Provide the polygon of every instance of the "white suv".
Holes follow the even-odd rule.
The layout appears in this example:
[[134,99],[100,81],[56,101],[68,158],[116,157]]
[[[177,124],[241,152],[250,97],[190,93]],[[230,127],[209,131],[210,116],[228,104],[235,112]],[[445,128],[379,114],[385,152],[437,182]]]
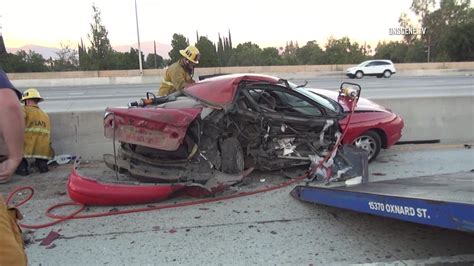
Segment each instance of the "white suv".
[[369,76],[376,76],[379,78],[383,77],[387,78],[391,77],[391,75],[396,73],[395,67],[392,61],[388,60],[368,60],[354,67],[347,68],[346,75],[350,78],[356,78],[361,79],[364,75]]

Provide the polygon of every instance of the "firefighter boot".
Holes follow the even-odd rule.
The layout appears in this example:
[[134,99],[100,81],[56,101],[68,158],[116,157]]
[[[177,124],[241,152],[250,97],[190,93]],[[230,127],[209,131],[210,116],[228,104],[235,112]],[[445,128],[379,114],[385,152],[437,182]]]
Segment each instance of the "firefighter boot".
[[29,175],[28,166],[28,162],[24,157],[17,168],[15,173],[19,175],[25,176]]
[[42,159],[36,159],[35,162],[36,165],[39,170],[40,173],[45,173],[49,171],[48,166],[47,164],[48,160]]

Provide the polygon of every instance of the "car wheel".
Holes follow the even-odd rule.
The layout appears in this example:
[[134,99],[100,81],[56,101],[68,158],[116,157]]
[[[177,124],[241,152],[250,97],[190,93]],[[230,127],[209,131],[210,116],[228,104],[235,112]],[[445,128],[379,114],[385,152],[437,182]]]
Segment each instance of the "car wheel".
[[382,143],[379,134],[372,130],[369,130],[358,137],[353,141],[353,145],[354,145],[359,148],[361,148],[367,151],[368,153],[368,158],[369,162],[373,161],[378,155],[381,149],[381,145]]
[[364,75],[362,71],[357,71],[355,75],[355,76],[357,79],[361,79]]
[[221,146],[222,168],[222,172],[230,174],[235,174],[243,172],[244,168],[244,157],[241,145],[239,141],[235,138],[227,138],[222,142]]
[[383,74],[384,78],[390,78],[392,74],[390,70],[385,70]]

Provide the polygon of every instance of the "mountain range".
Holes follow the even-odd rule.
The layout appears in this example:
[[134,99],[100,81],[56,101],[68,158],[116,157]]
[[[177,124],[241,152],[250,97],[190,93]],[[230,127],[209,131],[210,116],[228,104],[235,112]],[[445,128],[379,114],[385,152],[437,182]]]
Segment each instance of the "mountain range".
[[[57,53],[61,49],[54,47],[48,47],[32,44],[28,44],[30,45],[25,45],[21,47],[15,48],[6,48],[7,52],[11,53],[15,53],[18,51],[23,50],[27,52],[30,50],[40,54],[46,59],[50,58],[50,57],[54,59],[57,58]],[[171,45],[160,43],[156,43],[156,53],[166,59],[169,58],[168,53],[172,48]],[[146,42],[141,42],[141,50],[146,57],[150,53],[154,53],[154,41],[148,41]],[[119,52],[128,52],[132,47],[137,50],[138,46],[137,43],[130,45],[119,45],[111,47],[115,50]],[[70,47],[74,49],[77,49],[77,47]]]

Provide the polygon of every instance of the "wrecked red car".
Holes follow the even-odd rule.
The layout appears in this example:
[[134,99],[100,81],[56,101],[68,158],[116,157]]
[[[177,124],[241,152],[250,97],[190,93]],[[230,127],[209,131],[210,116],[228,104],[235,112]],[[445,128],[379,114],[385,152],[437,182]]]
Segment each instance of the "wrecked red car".
[[348,155],[336,156],[334,146],[340,144],[341,132],[340,122],[348,115],[340,104],[328,97],[311,92],[301,86],[297,86],[285,80],[270,76],[253,74],[234,74],[220,76],[202,80],[168,96],[158,98],[148,93],[147,98],[134,104],[137,107],[121,108],[107,108],[104,121],[105,137],[120,142],[117,154],[104,156],[106,165],[146,182],[185,182],[204,183],[217,173],[234,174],[240,173],[247,169],[274,170],[320,162],[325,158],[325,163],[334,166],[333,175],[339,177],[349,173],[353,165]]

